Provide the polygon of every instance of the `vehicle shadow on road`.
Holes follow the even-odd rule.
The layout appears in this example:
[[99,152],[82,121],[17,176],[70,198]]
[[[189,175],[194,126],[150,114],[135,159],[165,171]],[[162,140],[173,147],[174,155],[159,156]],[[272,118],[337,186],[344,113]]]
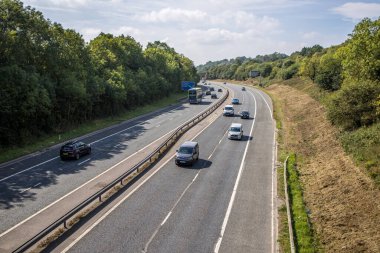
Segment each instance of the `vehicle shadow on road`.
[[[0,210],[10,210],[16,207],[22,208],[25,201],[36,201],[41,197],[40,192],[48,187],[59,184],[61,176],[76,175],[95,169],[95,162],[112,160],[115,156],[119,156],[126,152],[129,148],[130,142],[138,138],[151,128],[149,120],[158,116],[164,113],[172,113],[189,108],[186,100],[181,106],[174,105],[166,110],[156,112],[132,121],[127,121],[123,122],[94,134],[76,139],[92,145],[92,150],[91,154],[82,156],[78,161],[74,159],[70,160],[61,161],[59,157],[59,147],[48,149],[46,156],[34,161],[29,166],[36,164],[41,163],[42,165],[0,182]],[[0,178],[4,178],[11,175],[16,172],[10,170],[3,171]],[[111,141],[108,139],[102,139],[106,136],[110,136]],[[48,163],[43,163],[48,159],[52,160]]]
[[208,160],[202,159],[200,158],[199,160],[195,162],[192,166],[190,165],[184,165],[178,166],[185,169],[190,169],[199,170],[209,168],[212,164],[212,162]]

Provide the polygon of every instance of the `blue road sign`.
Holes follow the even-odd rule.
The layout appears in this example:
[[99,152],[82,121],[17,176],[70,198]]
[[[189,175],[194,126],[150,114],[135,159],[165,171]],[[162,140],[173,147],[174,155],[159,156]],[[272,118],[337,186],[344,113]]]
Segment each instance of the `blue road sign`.
[[182,81],[181,84],[181,88],[183,91],[187,91],[188,90],[195,87],[195,82],[191,81]]

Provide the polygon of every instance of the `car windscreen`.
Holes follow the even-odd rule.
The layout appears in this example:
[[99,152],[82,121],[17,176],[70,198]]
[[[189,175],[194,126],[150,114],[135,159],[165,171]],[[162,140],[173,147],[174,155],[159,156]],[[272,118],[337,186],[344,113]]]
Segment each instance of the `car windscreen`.
[[231,126],[230,131],[235,132],[240,132],[240,128],[238,127],[232,127]]
[[180,150],[179,148],[178,153],[185,154],[192,154],[192,150],[194,150],[190,147],[180,147]]

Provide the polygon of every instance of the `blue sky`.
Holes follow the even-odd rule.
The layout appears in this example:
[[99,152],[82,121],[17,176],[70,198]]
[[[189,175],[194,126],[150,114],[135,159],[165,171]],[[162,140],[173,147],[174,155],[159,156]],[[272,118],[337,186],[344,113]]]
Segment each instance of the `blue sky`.
[[347,39],[347,35],[353,31],[355,25],[365,16],[376,20],[380,15],[380,0],[370,1],[352,2],[340,0],[333,1],[325,0],[165,0],[158,1],[146,0],[23,0],[24,5],[33,7],[42,12],[45,18],[61,24],[66,28],[73,29],[82,34],[87,43],[101,32],[117,35],[130,35],[144,47],[148,42],[163,41],[178,52],[193,60],[195,65],[203,64],[209,61],[235,58],[239,56],[253,57],[276,52],[288,54],[319,43],[324,47],[340,44]]

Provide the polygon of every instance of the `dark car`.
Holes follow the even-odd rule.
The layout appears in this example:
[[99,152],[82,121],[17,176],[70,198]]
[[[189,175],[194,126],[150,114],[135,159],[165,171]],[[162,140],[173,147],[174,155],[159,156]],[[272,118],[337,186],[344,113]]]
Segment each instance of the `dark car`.
[[62,160],[63,160],[67,158],[74,158],[78,160],[81,156],[92,153],[91,152],[91,146],[83,142],[77,141],[71,141],[73,142],[68,142],[63,145],[60,150],[60,156]]
[[178,165],[191,165],[199,159],[199,145],[197,142],[187,141],[185,141],[176,152],[175,159],[175,164]]
[[214,91],[214,87],[210,87],[210,91]]
[[217,99],[217,97],[216,93],[212,93],[211,96],[211,98],[216,99]]
[[242,119],[249,119],[250,118],[250,114],[248,110],[244,110],[240,112],[240,115]]
[[211,91],[209,90],[208,89],[205,93],[205,95],[211,95]]
[[219,87],[218,92],[222,92],[222,88],[221,90]]
[[247,89],[244,87],[242,87],[242,91],[245,91]]

